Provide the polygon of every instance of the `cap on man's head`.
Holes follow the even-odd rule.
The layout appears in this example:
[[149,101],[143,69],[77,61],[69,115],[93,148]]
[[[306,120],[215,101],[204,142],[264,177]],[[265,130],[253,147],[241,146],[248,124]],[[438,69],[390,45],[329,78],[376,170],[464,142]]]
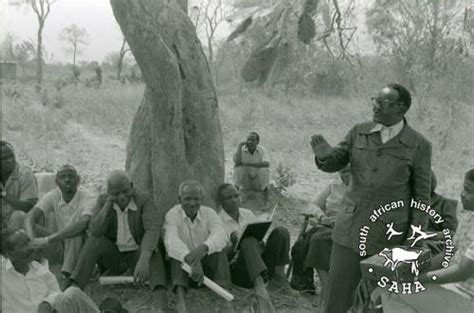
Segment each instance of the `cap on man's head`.
[[72,165],[68,164],[65,164],[63,165],[58,169],[56,174],[58,175],[58,174],[66,171],[70,171],[74,172],[76,176],[78,176],[78,172],[77,171]]

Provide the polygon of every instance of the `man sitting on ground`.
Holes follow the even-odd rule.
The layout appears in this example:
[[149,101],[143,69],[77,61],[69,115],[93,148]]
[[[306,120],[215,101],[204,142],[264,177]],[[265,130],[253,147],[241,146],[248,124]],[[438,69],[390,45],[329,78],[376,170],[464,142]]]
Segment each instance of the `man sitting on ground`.
[[66,313],[98,313],[99,310],[92,300],[83,292],[76,287],[72,287],[61,293],[58,283],[53,273],[49,271],[48,266],[33,261],[34,250],[31,245],[30,240],[23,230],[18,230],[4,229],[2,232],[2,288],[1,297],[2,311],[10,313],[51,313],[55,312]]
[[155,297],[157,312],[161,312],[167,304],[166,293],[166,277],[163,258],[158,247],[162,222],[158,211],[151,196],[135,189],[128,174],[121,170],[113,170],[107,178],[107,193],[99,196],[89,227],[90,235],[83,247],[81,254],[71,275],[72,282],[83,289],[89,280],[97,263],[102,270],[108,270],[108,274],[119,275],[132,272],[136,284],[142,285],[149,281],[150,288],[158,293]]
[[203,282],[204,275],[215,281],[222,283],[230,283],[230,277],[228,261],[224,249],[227,243],[227,235],[217,214],[212,208],[201,205],[203,198],[203,188],[199,182],[190,180],[180,183],[178,197],[180,204],[175,206],[166,214],[164,227],[165,231],[164,241],[168,256],[171,258],[171,275],[172,285],[178,296],[177,312],[182,313],[187,312],[184,297],[189,284],[188,274],[181,269],[182,262],[186,263],[192,268],[190,278],[199,285]]
[[263,147],[259,145],[260,138],[257,132],[251,132],[245,142],[240,143],[235,154],[233,159],[234,163],[234,184],[243,190],[263,191],[265,202],[268,201],[269,171],[270,163],[265,158],[265,151]]
[[441,264],[444,256],[444,244],[445,236],[443,232],[447,229],[450,233],[450,236],[454,237],[458,226],[457,212],[458,200],[448,198],[438,194],[435,190],[437,186],[437,178],[432,170],[431,181],[431,208],[435,210],[443,219],[442,223],[437,223],[431,216],[426,230],[431,233],[436,232],[438,235],[423,242],[431,251],[433,257],[431,260],[431,269],[436,269],[441,268]]
[[289,262],[290,235],[286,228],[282,227],[275,228],[271,233],[265,245],[259,243],[255,237],[247,237],[242,240],[237,255],[234,255],[235,246],[237,243],[239,236],[246,224],[257,221],[257,218],[252,211],[240,207],[239,192],[235,186],[231,184],[222,184],[218,189],[217,194],[219,203],[222,207],[219,216],[223,223],[224,228],[229,237],[228,246],[227,250],[229,259],[235,260],[231,265],[231,272],[232,282],[240,287],[249,288],[254,288],[256,293],[264,299],[270,301],[269,295],[265,286],[265,281],[270,279],[270,284],[276,287],[286,287],[286,291],[295,293],[289,286],[284,273],[284,268]]
[[[320,282],[322,296],[321,297],[321,302],[324,298],[324,294],[327,288],[329,273],[332,248],[332,235],[337,215],[344,207],[343,199],[350,182],[350,168],[347,166],[339,171],[340,182],[330,184],[325,189],[320,192],[316,198],[315,203],[320,210],[324,213],[315,218],[311,218],[310,222],[314,227],[304,234],[303,238],[299,239],[300,243],[296,242],[294,247],[300,247],[301,251],[301,255],[294,255],[299,252],[293,248],[292,252],[293,258],[301,261],[304,270],[297,274],[293,273],[292,284],[302,290],[314,290],[314,283],[313,278],[314,274],[313,269],[316,269]],[[297,264],[294,265],[296,270]],[[307,244],[304,247],[303,243]]]
[[1,157],[1,183],[0,187],[1,197],[2,226],[7,226],[17,229],[22,228],[25,213],[29,211],[38,200],[38,189],[34,175],[30,169],[17,163],[12,145],[4,140],[0,141]]
[[[415,313],[419,312],[442,313],[448,312],[465,313],[472,312],[474,307],[474,241],[471,241],[464,251],[461,247],[456,254],[461,254],[462,257],[459,264],[449,266],[449,267],[425,273],[419,277],[419,281],[424,284],[425,292],[410,294],[390,294],[384,291],[382,294],[382,300],[384,312],[389,313]],[[463,186],[463,191],[461,194],[461,201],[464,209],[470,211],[474,211],[474,168],[466,173]],[[467,234],[470,236],[471,240],[474,229],[472,224],[468,224]]]
[[[57,171],[56,178],[57,187],[46,194],[27,215],[25,221],[25,229],[27,234],[32,240],[32,246],[35,248],[44,248],[56,242],[64,243],[63,256],[63,263],[61,271],[66,277],[70,275],[80,254],[84,239],[85,233],[89,223],[95,203],[95,198],[90,195],[87,191],[79,188],[80,178],[75,168],[70,165],[64,165]],[[51,233],[37,222],[44,220],[50,213],[54,213],[54,217],[58,230],[56,233]]]

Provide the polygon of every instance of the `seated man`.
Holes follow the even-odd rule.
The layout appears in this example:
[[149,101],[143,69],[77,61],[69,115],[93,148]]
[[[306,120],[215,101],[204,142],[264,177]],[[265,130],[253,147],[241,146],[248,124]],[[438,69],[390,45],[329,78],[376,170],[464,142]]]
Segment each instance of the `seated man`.
[[228,247],[227,249],[229,260],[236,260],[231,263],[231,274],[232,282],[240,287],[249,288],[254,288],[257,294],[266,300],[271,301],[264,282],[270,278],[270,283],[276,287],[286,287],[286,291],[295,293],[290,287],[285,277],[284,268],[289,262],[290,235],[286,228],[282,227],[275,228],[271,233],[267,241],[264,245],[259,242],[253,237],[248,237],[242,240],[238,254],[234,255],[235,246],[237,243],[239,235],[246,224],[256,221],[257,218],[252,211],[240,207],[239,193],[236,187],[231,184],[222,184],[218,189],[217,194],[218,200],[223,209],[218,214],[229,237]]
[[177,312],[182,313],[187,312],[184,296],[189,284],[188,274],[181,269],[181,263],[185,262],[192,268],[190,278],[199,285],[203,282],[204,275],[217,282],[230,283],[230,277],[228,261],[224,249],[227,243],[227,235],[216,212],[211,208],[201,205],[203,198],[203,188],[199,182],[190,180],[181,183],[179,187],[179,204],[170,209],[166,215],[164,228],[165,232],[164,241],[168,256],[171,258],[171,275],[172,285],[178,296]]
[[448,198],[437,194],[435,190],[437,186],[437,178],[432,170],[431,183],[431,208],[435,210],[444,220],[440,223],[436,223],[433,217],[430,217],[429,223],[427,229],[427,231],[431,233],[436,232],[438,235],[423,242],[431,251],[434,258],[431,259],[431,268],[434,269],[441,268],[443,256],[445,235],[442,230],[449,229],[451,237],[455,235],[458,225],[457,212],[458,200]]
[[79,289],[74,287],[70,288],[62,293],[56,280],[54,274],[49,271],[48,266],[33,261],[33,257],[34,253],[27,235],[21,230],[4,229],[2,232],[2,288],[1,297],[2,311],[10,313],[51,313],[55,312],[68,313],[98,313],[99,310],[92,300],[83,292]]
[[269,172],[269,162],[265,160],[265,151],[263,147],[259,146],[260,138],[256,132],[251,132],[245,142],[240,143],[235,154],[233,159],[234,163],[234,184],[244,190],[264,191],[265,202],[268,200]]
[[[304,234],[297,242],[292,250],[293,259],[297,259],[301,260],[301,265],[294,263],[294,270],[292,278],[292,286],[301,290],[314,290],[313,269],[317,271],[323,296],[319,299],[323,300],[328,281],[330,260],[333,242],[331,238],[337,214],[343,207],[343,198],[350,181],[350,170],[348,166],[339,171],[341,182],[329,184],[316,198],[315,203],[324,214],[319,215],[316,219],[311,218],[310,222],[314,227]],[[303,270],[297,271],[298,266],[302,266]],[[295,251],[295,247],[299,248],[302,251]],[[296,254],[302,254],[297,256]]]
[[1,155],[1,182],[0,189],[1,195],[2,226],[7,226],[17,229],[23,227],[24,214],[32,208],[38,199],[38,191],[36,181],[32,172],[29,168],[20,165],[16,160],[13,148],[7,141],[0,141]]
[[167,304],[165,287],[166,283],[166,277],[163,258],[158,247],[162,222],[158,211],[151,196],[135,189],[128,174],[121,170],[113,170],[107,178],[107,193],[99,196],[89,226],[90,236],[85,243],[79,258],[71,275],[71,282],[83,289],[91,277],[97,263],[102,270],[108,270],[108,274],[119,275],[126,273],[133,273],[135,283],[141,285],[148,281],[151,289],[157,292],[155,299],[158,312],[162,311]]
[[[25,229],[28,236],[33,239],[32,244],[34,248],[45,248],[56,242],[64,243],[63,256],[63,263],[61,271],[67,277],[73,270],[82,248],[84,236],[90,220],[95,203],[95,198],[91,196],[88,192],[82,189],[78,189],[80,178],[75,168],[70,165],[64,165],[57,171],[56,178],[57,187],[46,194],[27,215],[25,221]],[[38,224],[39,220],[44,220],[52,211],[59,232],[51,233]]]
[[[382,294],[383,309],[385,313],[422,313],[426,312],[435,313],[442,313],[449,312],[464,313],[473,312],[474,304],[474,241],[471,241],[464,251],[461,247],[457,253],[463,255],[460,263],[449,267],[425,273],[419,277],[420,282],[424,284],[426,291],[414,294],[390,294],[384,291]],[[474,211],[474,168],[466,173],[461,197],[462,205],[465,210]],[[474,230],[472,224],[469,224],[468,234],[472,237]]]

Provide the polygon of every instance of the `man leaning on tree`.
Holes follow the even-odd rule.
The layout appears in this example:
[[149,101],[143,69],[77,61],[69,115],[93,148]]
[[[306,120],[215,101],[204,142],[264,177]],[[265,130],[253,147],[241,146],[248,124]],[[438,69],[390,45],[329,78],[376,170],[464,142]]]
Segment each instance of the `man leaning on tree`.
[[[377,96],[372,98],[373,121],[355,125],[337,146],[331,147],[322,135],[312,135],[311,142],[317,167],[326,172],[335,172],[350,164],[351,174],[351,183],[344,197],[343,208],[337,217],[333,233],[333,245],[330,266],[329,282],[324,311],[328,313],[345,313],[352,305],[352,297],[361,279],[359,263],[363,257],[369,256],[377,253],[386,247],[403,244],[411,224],[421,225],[424,230],[428,221],[426,214],[410,207],[411,198],[429,205],[431,190],[431,144],[422,135],[411,128],[404,117],[411,104],[411,95],[406,88],[398,84],[390,84],[380,90]],[[369,218],[374,209],[394,201],[403,201],[405,206],[386,212],[372,224]],[[359,251],[359,229],[370,222],[370,234],[365,251]],[[403,232],[403,236],[396,237],[389,241],[386,236],[386,224],[392,222],[396,230]]]

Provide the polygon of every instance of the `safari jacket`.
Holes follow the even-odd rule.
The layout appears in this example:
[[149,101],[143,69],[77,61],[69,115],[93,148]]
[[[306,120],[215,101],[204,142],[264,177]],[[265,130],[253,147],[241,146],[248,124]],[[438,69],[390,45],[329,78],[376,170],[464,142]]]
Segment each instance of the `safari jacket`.
[[[333,150],[330,156],[323,160],[315,159],[317,167],[326,172],[335,172],[350,164],[351,180],[343,201],[343,207],[337,217],[332,239],[340,245],[351,248],[359,254],[360,248],[360,229],[366,225],[370,228],[365,244],[366,252],[370,255],[376,254],[384,248],[402,244],[405,240],[411,223],[415,225],[421,224],[426,225],[428,221],[428,215],[417,209],[410,208],[411,198],[430,204],[431,184],[431,144],[422,135],[411,128],[405,120],[403,129],[399,134],[384,144],[381,140],[380,132],[371,132],[376,124],[372,122],[359,124],[353,127],[342,141]],[[385,212],[373,223],[369,217],[382,205],[401,200],[404,206]],[[394,236],[389,242],[387,232],[387,224],[392,223],[395,230],[404,232],[403,236]]]
[[[152,251],[157,248],[163,222],[151,195],[138,191],[134,191],[133,198],[137,207],[136,211],[128,210],[128,220],[130,231],[134,239],[139,246],[141,250]],[[92,219],[89,226],[90,233],[94,236],[104,236],[114,242],[116,242],[117,236],[117,216],[115,210],[110,210],[109,214],[104,218],[99,214],[107,200],[107,194],[101,194],[98,198]]]

